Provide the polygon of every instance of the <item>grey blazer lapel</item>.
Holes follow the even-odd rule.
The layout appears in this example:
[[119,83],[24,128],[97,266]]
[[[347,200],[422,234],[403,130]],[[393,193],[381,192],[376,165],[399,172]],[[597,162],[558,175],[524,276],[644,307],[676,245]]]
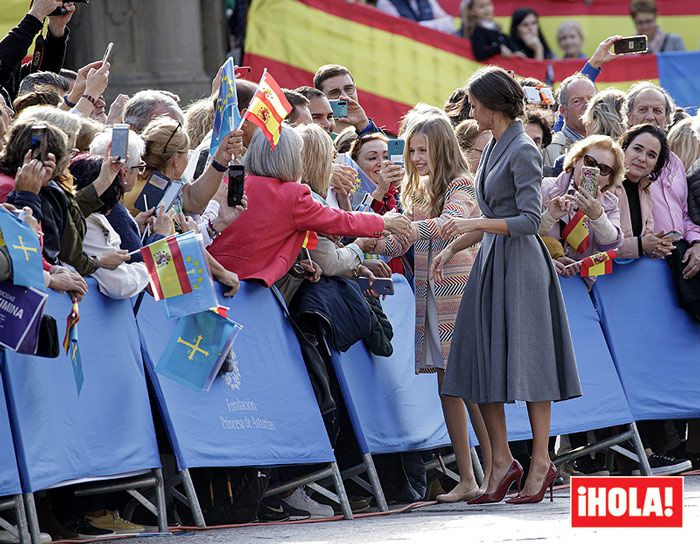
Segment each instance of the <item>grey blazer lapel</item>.
[[524,130],[521,120],[515,120],[504,132],[501,137],[496,143],[489,157],[485,170],[485,176],[492,170],[508,147],[517,136],[524,131]]

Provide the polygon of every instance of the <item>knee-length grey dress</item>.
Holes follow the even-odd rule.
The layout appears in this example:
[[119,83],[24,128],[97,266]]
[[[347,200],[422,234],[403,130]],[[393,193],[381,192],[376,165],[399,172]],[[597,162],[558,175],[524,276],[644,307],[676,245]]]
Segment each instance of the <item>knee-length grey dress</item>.
[[497,141],[491,140],[484,151],[477,173],[477,200],[485,218],[505,218],[509,229],[509,236],[485,234],[461,301],[448,361],[442,394],[479,402],[497,402],[563,400],[580,396],[581,390],[566,313],[557,275],[545,246],[538,234],[541,216],[542,157],[519,121],[514,121]]

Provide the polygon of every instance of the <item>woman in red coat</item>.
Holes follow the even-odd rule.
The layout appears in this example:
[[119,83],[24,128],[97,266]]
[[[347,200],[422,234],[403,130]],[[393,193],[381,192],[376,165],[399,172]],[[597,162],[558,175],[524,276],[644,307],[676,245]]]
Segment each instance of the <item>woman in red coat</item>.
[[303,141],[291,126],[284,125],[277,145],[273,151],[261,130],[256,133],[245,155],[245,190],[248,200],[247,210],[218,236],[210,247],[210,252],[224,267],[237,273],[241,279],[258,279],[270,286],[285,275],[293,266],[308,231],[337,236],[378,237],[385,233],[410,235],[410,223],[402,214],[388,213],[382,216],[372,213],[346,212],[328,207],[314,200],[307,185],[299,183],[303,171],[301,153]]

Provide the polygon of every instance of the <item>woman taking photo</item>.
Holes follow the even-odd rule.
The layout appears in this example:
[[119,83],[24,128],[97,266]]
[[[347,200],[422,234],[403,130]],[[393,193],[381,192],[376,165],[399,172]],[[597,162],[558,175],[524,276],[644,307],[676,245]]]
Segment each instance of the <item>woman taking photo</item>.
[[388,161],[388,150],[387,145],[388,139],[383,133],[374,133],[354,140],[351,149],[351,157],[377,186],[376,190],[371,194],[372,198],[371,208],[376,212],[382,214],[388,211],[395,211],[397,207],[398,188],[404,176],[404,170],[401,165],[393,164]]
[[493,456],[491,475],[484,494],[470,504],[501,502],[513,482],[519,485],[524,469],[514,460],[508,445],[504,402],[526,401],[533,437],[533,450],[527,479],[521,493],[508,502],[515,504],[539,502],[558,474],[549,457],[548,446],[552,401],[578,397],[581,393],[566,313],[556,273],[546,248],[538,235],[541,218],[541,156],[517,118],[523,115],[524,93],[520,85],[502,68],[488,67],[475,72],[468,84],[472,114],[482,130],[492,130],[493,137],[484,152],[476,178],[476,194],[483,218],[451,219],[442,231],[445,237],[463,234],[434,259],[433,274],[439,278],[456,252],[482,242],[464,293],[457,318],[442,394],[477,402],[486,423]]
[[[429,271],[432,260],[447,244],[449,239],[444,237],[443,227],[450,218],[467,218],[479,214],[474,198],[474,188],[465,159],[461,153],[455,134],[446,115],[434,113],[417,117],[410,123],[404,136],[406,141],[405,151],[406,177],[401,191],[405,214],[411,221],[411,234],[407,239],[393,236],[371,243],[368,252],[399,257],[413,245],[415,264],[416,328],[416,373],[438,373],[438,388],[442,385],[461,293],[467,281],[476,253],[474,249],[466,249],[458,253],[439,279],[429,280]],[[451,397],[441,397],[443,411],[458,465],[460,481],[452,491],[437,497],[439,502],[454,502],[475,498],[480,492],[475,480],[469,448],[466,413],[462,399]],[[476,406],[472,406],[472,421],[478,413]],[[490,457],[485,450],[484,455],[486,466]]]
[[617,255],[622,258],[635,259],[645,255],[652,258],[665,258],[673,251],[673,239],[663,239],[660,233],[655,232],[652,212],[653,204],[651,192],[651,185],[661,171],[669,156],[669,148],[664,132],[655,126],[646,124],[630,128],[622,137],[621,144],[624,154],[625,175],[621,186],[614,188],[618,198],[624,239]]

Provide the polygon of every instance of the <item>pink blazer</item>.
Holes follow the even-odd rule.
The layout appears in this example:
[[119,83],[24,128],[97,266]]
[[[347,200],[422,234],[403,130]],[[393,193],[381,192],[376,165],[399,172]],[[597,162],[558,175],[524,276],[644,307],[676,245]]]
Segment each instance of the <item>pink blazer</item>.
[[373,213],[346,212],[325,206],[313,199],[308,185],[292,182],[283,182],[275,178],[247,175],[245,181],[245,191],[248,198],[248,209],[216,238],[208,250],[224,267],[238,274],[241,279],[260,279],[269,287],[289,271],[301,249],[307,230],[339,236],[379,237],[385,228],[382,217]]

